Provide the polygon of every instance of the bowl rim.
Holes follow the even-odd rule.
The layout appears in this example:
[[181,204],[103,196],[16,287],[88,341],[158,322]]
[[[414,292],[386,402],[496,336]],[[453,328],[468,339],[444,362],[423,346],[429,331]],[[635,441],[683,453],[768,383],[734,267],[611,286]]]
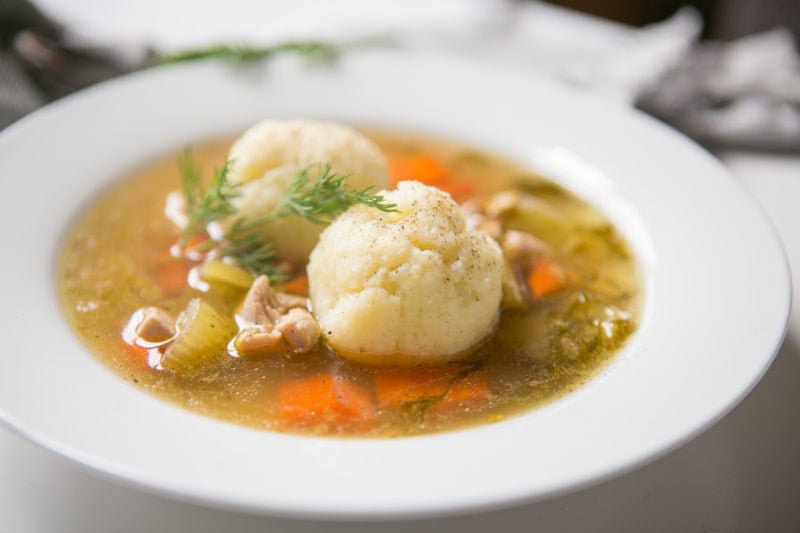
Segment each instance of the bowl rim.
[[[676,165],[696,166],[715,178],[738,207],[747,210],[748,220],[756,228],[742,240],[759,238],[770,259],[770,271],[776,276],[769,288],[769,304],[775,307],[770,324],[765,325],[757,356],[735,387],[706,405],[704,417],[658,438],[625,460],[596,465],[593,469],[554,479],[542,490],[516,480],[491,492],[476,490],[451,499],[437,494],[430,500],[412,499],[404,493],[396,500],[387,497],[362,503],[337,500],[328,501],[276,500],[274,496],[255,498],[227,497],[219,491],[164,479],[81,447],[53,435],[54,428],[67,431],[52,423],[44,432],[18,414],[23,411],[16,405],[7,408],[13,396],[0,394],[0,422],[21,435],[108,478],[195,503],[246,511],[289,516],[343,518],[418,517],[488,509],[550,497],[593,484],[636,468],[676,448],[719,420],[749,393],[767,369],[785,336],[791,302],[790,277],[787,258],[771,222],[723,166],[704,150],[651,117],[623,107],[609,109],[609,104],[600,98],[524,73],[433,53],[398,51],[371,51],[346,55],[333,69],[336,73],[311,70],[304,63],[288,59],[255,68],[269,70],[267,85],[283,85],[280,75],[288,75],[287,89],[307,78],[331,80],[343,75],[345,80],[361,80],[365,71],[386,72],[386,64],[402,70],[420,69],[428,74],[440,70],[454,76],[470,77],[479,72],[494,82],[471,90],[490,93],[500,87],[537,90],[554,99],[560,93],[559,105],[574,104],[580,111],[623,123],[642,135],[651,137],[691,163],[676,161]],[[43,129],[52,129],[67,116],[93,106],[101,111],[119,103],[115,99],[152,86],[167,92],[170,86],[187,87],[186,80],[214,80],[215,87],[248,94],[254,87],[239,88],[240,80],[225,78],[239,75],[226,65],[205,63],[163,67],[135,73],[94,86],[37,110],[0,133],[0,154]],[[171,412],[169,416],[231,436],[230,442],[251,438],[253,431],[166,406],[159,398],[141,398],[139,391],[125,389],[124,401],[136,397],[135,403],[153,410],[160,406]],[[395,452],[407,442],[436,444],[408,445],[414,449],[434,449],[441,455],[451,439],[471,439],[489,445],[494,426],[483,426],[446,433],[392,440],[392,446],[377,446]],[[571,407],[582,394],[572,393],[544,408],[502,423],[509,426],[529,425]],[[309,442],[339,449],[344,440],[270,434],[271,439],[252,438],[259,443],[280,441],[281,448],[304,445],[306,454],[314,454]],[[636,336],[624,350],[624,357],[640,363],[652,318],[646,316]],[[106,375],[112,388],[121,381],[97,361],[85,363],[97,375]],[[353,439],[349,460],[375,446],[374,441]],[[610,202],[629,193],[616,191],[616,180],[612,174],[613,187],[599,186]],[[113,161],[114,174],[138,160],[135,155],[126,162]],[[662,269],[661,245],[656,239],[653,261]],[[648,288],[647,306],[662,295]],[[63,139],[68,130],[51,134],[48,141]],[[70,220],[76,209],[75,201],[64,210]],[[589,159],[606,176],[605,163]],[[352,465],[353,471],[338,473],[342,480],[360,468]],[[574,159],[565,171],[577,171]],[[595,388],[595,380],[577,392]],[[83,350],[74,339],[70,350]],[[647,255],[642,244],[636,253]],[[615,366],[606,372],[619,375]],[[248,449],[242,457],[251,456],[254,450]],[[86,190],[96,190],[96,185],[88,185]],[[649,234],[640,241],[646,244]],[[489,470],[479,475],[490,476]]]

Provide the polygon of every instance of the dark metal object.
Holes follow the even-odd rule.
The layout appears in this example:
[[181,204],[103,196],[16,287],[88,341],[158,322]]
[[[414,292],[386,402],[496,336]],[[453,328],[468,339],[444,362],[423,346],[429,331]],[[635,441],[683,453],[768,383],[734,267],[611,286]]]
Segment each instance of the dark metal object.
[[27,0],[5,0],[0,6],[0,129],[48,102],[87,86],[147,66],[154,56],[149,50],[143,49],[131,59],[131,54],[105,46],[101,47],[82,42],[79,36],[73,35],[45,17]]

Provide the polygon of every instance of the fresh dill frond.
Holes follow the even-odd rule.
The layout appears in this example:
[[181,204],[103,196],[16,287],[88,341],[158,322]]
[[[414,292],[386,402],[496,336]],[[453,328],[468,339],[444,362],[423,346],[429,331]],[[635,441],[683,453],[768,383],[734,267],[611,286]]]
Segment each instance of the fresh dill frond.
[[185,244],[194,235],[203,231],[212,222],[224,219],[236,212],[233,201],[239,194],[237,187],[229,182],[230,161],[226,161],[223,166],[215,170],[211,180],[207,188],[203,189],[199,172],[188,149],[179,160],[182,179],[182,191],[187,205],[187,224],[181,236],[181,243]]
[[335,58],[341,53],[343,45],[313,40],[307,41],[291,41],[268,46],[254,46],[243,44],[223,44],[202,48],[188,50],[162,56],[156,60],[156,64],[161,65],[179,63],[212,58],[240,62],[266,58],[283,53],[294,53],[315,60],[330,60]]
[[272,283],[280,283],[284,280],[284,276],[276,266],[277,256],[272,243],[265,240],[245,218],[237,218],[225,234],[220,246],[220,252],[223,256],[232,258],[243,268],[255,276],[266,275]]
[[196,207],[199,202],[202,195],[200,172],[193,160],[191,150],[187,147],[178,159],[178,165],[180,170],[181,176],[182,193],[186,204],[186,209],[187,213],[194,212]]
[[386,202],[383,196],[372,194],[373,186],[354,190],[347,187],[350,174],[337,174],[327,162],[322,168],[322,173],[309,188],[310,172],[316,165],[312,165],[302,170],[292,182],[288,191],[281,201],[275,213],[277,218],[282,218],[293,215],[300,216],[315,224],[326,225],[353,205],[361,204],[378,209],[385,212],[396,212],[396,205]]
[[445,399],[455,384],[457,382],[464,379],[473,373],[481,369],[485,364],[485,359],[473,362],[460,370],[450,377],[441,393],[437,395],[425,396],[412,400],[401,403],[401,409],[405,411],[407,415],[418,424],[423,422],[428,413],[431,408]]
[[182,179],[182,192],[187,206],[187,224],[180,237],[180,245],[183,252],[189,251],[199,254],[214,252],[224,257],[232,258],[240,266],[256,276],[267,275],[273,283],[279,283],[283,277],[278,266],[279,259],[272,243],[264,237],[262,230],[265,226],[277,220],[297,215],[316,224],[328,224],[350,207],[357,204],[363,204],[387,212],[396,211],[396,205],[385,201],[383,197],[372,193],[372,187],[354,190],[347,187],[349,175],[337,174],[329,164],[323,164],[320,176],[311,184],[311,170],[320,165],[310,165],[297,174],[278,206],[272,213],[259,217],[235,217],[221,236],[211,237],[187,249],[187,245],[194,236],[205,234],[210,223],[232,218],[238,214],[234,201],[240,194],[238,186],[229,182],[230,160],[220,168],[216,169],[208,185],[204,188],[199,169],[193,160],[191,152],[187,149],[178,160]]

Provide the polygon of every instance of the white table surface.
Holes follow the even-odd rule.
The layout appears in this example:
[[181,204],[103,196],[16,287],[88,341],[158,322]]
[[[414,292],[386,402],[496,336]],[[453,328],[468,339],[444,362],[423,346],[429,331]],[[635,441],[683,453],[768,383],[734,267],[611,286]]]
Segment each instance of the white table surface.
[[[354,531],[444,531],[448,532],[519,531],[639,531],[659,532],[800,531],[800,311],[799,289],[794,287],[795,308],[786,341],[768,373],[748,397],[724,419],[691,442],[655,462],[626,475],[582,491],[540,503],[474,515],[442,519],[384,523],[326,523],[253,516],[203,508],[166,499],[100,479],[5,430],[0,428],[0,533],[168,532],[173,533]],[[719,155],[765,208],[783,238],[793,267],[794,278],[800,280],[800,158],[728,153]]]

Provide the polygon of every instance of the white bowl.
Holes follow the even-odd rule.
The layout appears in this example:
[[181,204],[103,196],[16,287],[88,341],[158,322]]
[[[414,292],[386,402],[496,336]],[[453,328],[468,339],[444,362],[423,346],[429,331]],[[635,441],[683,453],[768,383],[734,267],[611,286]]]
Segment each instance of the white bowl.
[[[741,399],[764,373],[783,337],[789,308],[790,280],[781,244],[763,214],[717,161],[680,135],[643,115],[535,77],[441,57],[387,52],[353,52],[331,68],[288,59],[247,68],[207,63],[149,70],[94,87],[36,112],[0,134],[0,170],[4,192],[0,199],[3,245],[0,380],[0,419],[19,433],[100,473],[164,494],[214,506],[298,516],[377,517],[452,513],[542,498],[609,477],[653,459],[709,426]],[[431,133],[461,140],[541,168],[606,211],[632,242],[646,277],[647,305],[639,331],[608,369],[586,386],[556,402],[501,423],[427,436],[376,440],[312,438],[263,432],[199,416],[145,393],[107,369],[76,340],[60,314],[54,282],[54,266],[66,226],[102,187],[134,166],[195,141],[233,133],[264,117],[312,117]]]

